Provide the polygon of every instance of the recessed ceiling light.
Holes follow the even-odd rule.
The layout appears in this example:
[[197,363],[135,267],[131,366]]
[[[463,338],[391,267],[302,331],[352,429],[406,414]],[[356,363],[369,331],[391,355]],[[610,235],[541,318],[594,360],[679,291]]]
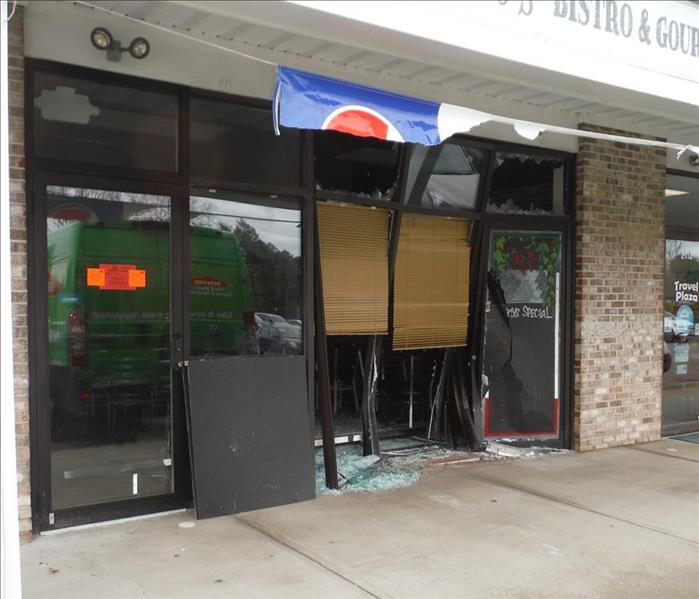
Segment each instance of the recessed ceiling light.
[[665,189],[665,197],[671,197],[676,196],[687,195],[690,193],[687,191],[671,189]]

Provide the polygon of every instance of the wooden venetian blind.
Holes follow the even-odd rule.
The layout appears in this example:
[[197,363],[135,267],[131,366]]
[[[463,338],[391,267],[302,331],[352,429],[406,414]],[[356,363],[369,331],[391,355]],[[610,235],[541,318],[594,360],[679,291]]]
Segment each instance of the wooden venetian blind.
[[404,350],[462,346],[466,344],[469,286],[470,248],[467,243],[470,222],[440,217],[402,216],[395,271],[393,319],[393,350]]
[[320,254],[326,333],[330,335],[351,335],[384,334],[388,333],[388,249],[389,211],[382,209],[375,209],[359,206],[344,206],[318,202],[318,219]]

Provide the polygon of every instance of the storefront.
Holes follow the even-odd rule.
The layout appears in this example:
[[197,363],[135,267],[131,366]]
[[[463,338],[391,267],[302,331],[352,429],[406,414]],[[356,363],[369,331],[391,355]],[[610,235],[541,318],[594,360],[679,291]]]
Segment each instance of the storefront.
[[[311,391],[315,385],[313,328],[313,247],[318,243],[334,409],[332,437],[362,437],[360,367],[367,361],[367,343],[378,338],[376,411],[379,436],[400,431],[425,434],[437,387],[449,347],[462,363],[468,410],[477,415],[477,439],[502,438],[566,446],[570,444],[570,321],[571,227],[573,155],[462,136],[430,149],[331,132],[314,134],[284,128],[280,137],[274,136],[270,106],[211,94],[47,62],[30,61],[26,71],[29,139],[28,174],[32,190],[32,257],[37,420],[43,424],[35,436],[42,528],[185,506],[191,493],[179,362],[228,356],[306,355]],[[320,238],[315,240],[312,224],[316,213]],[[317,439],[322,438],[319,408]]]
[[[324,459],[327,484],[338,484],[333,451],[337,443],[363,442],[367,452],[380,453],[382,440],[406,435],[479,450],[489,441],[585,450],[655,439],[660,433],[662,376],[662,424],[667,434],[691,428],[697,422],[696,274],[696,177],[691,177],[695,112],[678,87],[675,101],[629,85],[617,92],[601,77],[594,92],[584,92],[566,71],[532,62],[517,76],[507,55],[480,63],[479,53],[461,46],[440,60],[440,42],[426,39],[407,49],[398,22],[380,44],[365,40],[376,24],[351,21],[345,46],[310,34],[301,16],[317,10],[317,25],[345,23],[345,16],[299,6],[141,3],[134,13],[109,3],[40,3],[24,11],[23,57],[16,57],[25,96],[16,95],[14,107],[25,128],[13,177],[28,193],[14,200],[25,220],[13,228],[17,260],[26,259],[26,313],[15,361],[26,369],[26,395],[18,394],[25,442],[20,492],[23,528],[33,532],[190,506],[197,475],[192,423],[197,423],[195,377],[226,390],[228,419],[252,424],[225,441],[240,477],[229,483],[245,488],[231,512],[312,497],[312,449]],[[379,120],[357,135],[357,114],[329,117],[325,126],[286,125],[273,93],[279,63],[383,93],[452,102],[475,121],[455,134],[417,144]],[[97,26],[123,42],[147,38],[148,52],[114,61],[93,39]],[[664,351],[660,340],[663,216],[667,216]],[[276,477],[290,464],[281,488],[254,489],[254,478]],[[208,412],[211,439],[220,439],[225,414]],[[229,359],[249,370],[232,381]],[[379,47],[390,40],[401,52],[400,60]],[[684,61],[671,73],[657,73],[676,83]],[[330,58],[341,49],[355,58]]]
[[666,255],[664,319],[663,431],[665,435],[699,430],[699,356],[697,318],[699,301],[699,178],[672,171],[668,173],[666,194],[667,198],[666,217]]

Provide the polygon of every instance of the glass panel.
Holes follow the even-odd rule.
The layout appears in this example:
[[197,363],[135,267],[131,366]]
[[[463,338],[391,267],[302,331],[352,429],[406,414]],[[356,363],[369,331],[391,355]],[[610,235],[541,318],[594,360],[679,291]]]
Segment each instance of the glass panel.
[[49,186],[47,192],[48,317],[49,392],[51,428],[52,510],[172,492],[169,327],[169,237],[170,201],[167,197],[92,189]]
[[247,107],[231,103],[198,98],[191,98],[191,173],[193,177],[200,177],[217,181],[222,181],[299,186],[301,177],[300,131],[283,128],[280,136],[276,136],[273,129],[272,114],[270,110]]
[[699,241],[691,241],[671,239],[666,241],[666,256],[664,334],[664,352],[662,422],[663,426],[692,422],[699,427],[699,329],[696,322],[699,311]]
[[[476,210],[481,172],[484,167],[484,151],[452,143],[447,143],[433,150],[424,146],[415,146],[412,152],[408,174],[407,198],[409,204],[420,205],[427,208],[458,209]],[[440,153],[426,183],[420,181],[420,171],[432,150]],[[415,192],[415,184],[425,187],[423,191]]]
[[255,197],[247,195],[231,195],[229,199],[193,196],[190,200],[190,260],[191,352],[192,356],[274,354],[303,354],[302,320],[303,316],[302,287],[301,210],[249,203]]
[[699,235],[699,178],[690,177],[668,174],[666,181],[666,209],[665,218],[667,227],[685,228],[694,227]]
[[33,140],[35,155],[39,157],[142,169],[173,171],[177,170],[177,96],[42,72],[36,72],[34,78],[34,100]]
[[493,231],[490,238],[483,375],[485,418],[485,436],[490,437],[557,437],[559,429],[559,394],[561,238],[560,233],[509,231]]
[[349,193],[359,197],[390,201],[394,193],[398,177],[399,148],[398,144],[371,138],[362,138],[333,131],[316,132],[314,143],[314,156],[316,189]]
[[492,177],[489,196],[488,211],[507,214],[539,214],[562,215],[566,213],[565,198],[565,161],[561,158],[548,157],[524,154],[498,152],[496,156],[495,167]]

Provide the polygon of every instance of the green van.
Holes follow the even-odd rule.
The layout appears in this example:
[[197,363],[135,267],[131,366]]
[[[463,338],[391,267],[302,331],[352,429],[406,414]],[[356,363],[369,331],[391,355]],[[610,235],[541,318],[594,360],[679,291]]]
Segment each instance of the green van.
[[[103,404],[132,406],[150,402],[152,407],[169,400],[170,356],[170,271],[169,229],[167,224],[150,222],[103,224],[75,221],[48,233],[48,307],[50,388],[55,418],[71,420],[91,414]],[[192,355],[236,354],[245,352],[255,329],[251,286],[243,254],[234,233],[193,226],[190,230],[190,327]],[[131,280],[128,270],[138,271],[141,276]]]

